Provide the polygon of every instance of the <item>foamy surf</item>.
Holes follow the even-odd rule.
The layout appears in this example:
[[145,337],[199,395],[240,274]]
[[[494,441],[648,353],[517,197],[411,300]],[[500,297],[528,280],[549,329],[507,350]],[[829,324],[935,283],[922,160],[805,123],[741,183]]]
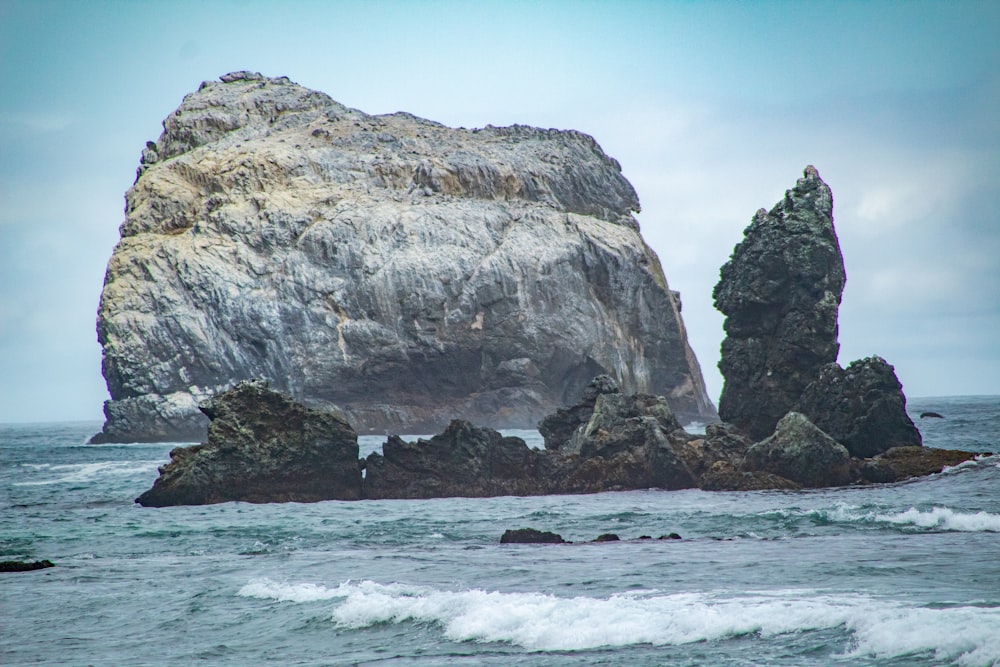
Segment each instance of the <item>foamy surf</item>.
[[927,510],[921,510],[914,507],[898,512],[887,512],[875,510],[864,510],[846,505],[842,505],[831,511],[819,511],[825,519],[845,523],[883,524],[940,531],[975,532],[1000,532],[1000,515],[983,511],[975,512],[961,512],[945,507],[933,507]]
[[28,472],[29,476],[56,475],[45,479],[16,482],[12,486],[37,486],[55,484],[88,482],[107,476],[144,475],[155,471],[163,462],[158,460],[149,460],[145,461],[106,461],[81,464],[62,464],[58,465],[42,464],[22,464],[21,468]]
[[744,636],[774,637],[783,634],[842,628],[848,633],[842,658],[856,656],[893,657],[924,653],[968,667],[993,665],[1000,661],[1000,609],[993,607],[964,607],[942,608],[916,607],[862,595],[834,595],[805,590],[781,591],[743,595],[649,591],[616,595],[606,598],[579,597],[563,598],[541,593],[507,593],[470,590],[456,592],[398,584],[380,584],[372,581],[346,582],[332,588],[312,583],[288,584],[261,578],[250,582],[238,592],[243,597],[302,603],[335,600],[332,619],[339,628],[360,629],[383,623],[417,622],[438,625],[447,638],[454,641],[505,642],[535,651],[567,651],[646,644],[663,646],[718,641]]

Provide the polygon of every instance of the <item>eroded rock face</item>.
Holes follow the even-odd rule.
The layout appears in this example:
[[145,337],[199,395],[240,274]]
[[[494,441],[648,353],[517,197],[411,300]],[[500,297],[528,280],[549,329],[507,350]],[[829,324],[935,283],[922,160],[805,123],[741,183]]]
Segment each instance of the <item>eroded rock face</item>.
[[778,423],[773,435],[752,446],[746,453],[745,466],[748,470],[769,473],[782,477],[804,487],[821,487],[846,485],[851,482],[850,455],[844,446],[837,442],[810,422],[803,414],[789,411]]
[[508,495],[540,495],[548,492],[550,467],[540,451],[529,448],[521,438],[505,437],[493,429],[474,426],[467,421],[455,420],[440,434],[410,443],[396,436],[389,436],[381,454],[374,452],[365,461],[365,496],[371,499],[394,498],[484,497]]
[[577,403],[571,406],[557,408],[555,412],[546,416],[540,420],[537,427],[543,438],[546,449],[558,450],[568,443],[575,432],[582,426],[588,423],[593,413],[595,404],[599,396],[603,394],[617,394],[621,392],[617,383],[607,375],[601,375],[593,379],[583,391],[582,399]]
[[852,456],[863,458],[875,456],[894,447],[922,446],[922,438],[906,411],[906,399],[892,366],[879,356],[852,362],[845,370],[835,363],[824,366],[816,380],[808,385],[796,405],[796,410],[806,415],[810,421],[846,447]]
[[404,113],[373,117],[288,81],[240,71],[205,84],[164,121],[164,133],[144,150],[135,185],[128,191],[120,241],[108,265],[97,323],[110,399],[101,441],[188,439],[206,424],[195,408],[199,401],[243,378],[266,377],[274,387],[314,405],[338,406],[361,431],[435,432],[456,417],[497,427],[530,427],[557,406],[571,402],[594,375],[608,373],[628,392],[663,394],[682,421],[715,417],[681,319],[678,298],[671,292],[655,254],[645,245],[631,212],[640,209],[636,194],[614,161],[587,134],[525,127],[454,129]]
[[720,368],[725,380],[719,406],[720,417],[747,432],[756,441],[771,435],[779,419],[795,405],[806,386],[816,378],[823,365],[836,361],[838,350],[838,311],[845,282],[843,261],[833,223],[831,191],[813,167],[808,167],[800,180],[771,211],[759,210],[722,271],[713,293],[716,307],[726,316]]
[[171,450],[171,461],[160,469],[160,475],[153,487],[135,500],[140,504],[154,507],[207,504],[231,501],[264,502],[312,502],[330,499],[352,500],[361,498],[361,472],[358,462],[357,435],[350,425],[329,411],[310,409],[269,388],[262,381],[245,381],[203,403],[202,411],[210,420],[207,443]]

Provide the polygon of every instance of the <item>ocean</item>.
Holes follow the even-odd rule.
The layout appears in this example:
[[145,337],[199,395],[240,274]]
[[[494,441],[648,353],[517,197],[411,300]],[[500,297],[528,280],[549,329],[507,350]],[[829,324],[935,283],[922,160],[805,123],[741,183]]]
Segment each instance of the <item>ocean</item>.
[[[0,664],[7,665],[658,665],[1000,665],[1000,456],[985,456],[930,477],[889,485],[794,492],[637,491],[565,496],[251,505],[242,503],[156,509],[139,507],[131,501],[151,485],[174,444],[86,445],[100,423],[0,425],[0,560],[52,560],[57,567],[32,572],[0,574]],[[1000,397],[911,398],[909,407],[927,446],[1000,452]],[[573,545],[500,545],[503,530],[524,527],[558,532]],[[362,455],[380,446],[383,438],[363,437]],[[609,531],[622,537],[620,542],[589,542]],[[918,419],[925,409],[942,413],[946,419]],[[540,446],[537,431],[513,432]],[[682,540],[654,539],[675,531]]]

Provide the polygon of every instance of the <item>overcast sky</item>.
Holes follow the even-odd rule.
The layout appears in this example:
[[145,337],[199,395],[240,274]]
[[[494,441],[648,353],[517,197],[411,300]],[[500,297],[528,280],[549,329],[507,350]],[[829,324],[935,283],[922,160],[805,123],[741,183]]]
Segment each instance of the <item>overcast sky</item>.
[[161,122],[200,82],[240,68],[285,77],[368,113],[409,112],[453,126],[526,124],[587,132],[618,161],[640,195],[642,233],[659,255],[672,288],[683,292],[683,315],[714,401],[723,384],[716,368],[723,324],[710,299],[719,272],[757,208],[774,205],[812,163],[835,193],[834,213],[848,276],[840,318],[841,364],[876,353],[894,364],[908,396],[1000,393],[1000,2],[301,2],[135,2],[0,0],[0,422],[99,419],[106,392],[94,326],[104,271],[123,219],[123,194],[133,182],[143,144],[160,136]]

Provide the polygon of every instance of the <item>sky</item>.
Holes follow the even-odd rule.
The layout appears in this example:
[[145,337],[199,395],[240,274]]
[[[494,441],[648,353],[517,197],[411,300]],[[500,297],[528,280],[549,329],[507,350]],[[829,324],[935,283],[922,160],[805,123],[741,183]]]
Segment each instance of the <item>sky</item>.
[[683,317],[714,401],[723,387],[716,365],[724,330],[710,296],[719,272],[757,208],[773,206],[812,163],[834,193],[834,214],[848,278],[840,313],[840,364],[877,353],[893,364],[908,396],[1000,394],[1000,38],[1000,2],[685,2],[657,1],[410,2],[106,1],[0,0],[0,422],[99,420],[106,392],[94,322],[105,269],[123,220],[124,193],[133,182],[142,147],[160,135],[162,121],[199,83],[239,69],[288,78],[370,114],[406,111],[455,127],[520,124],[585,131],[616,159],[640,196],[642,234],[660,257],[672,289],[682,291]]

